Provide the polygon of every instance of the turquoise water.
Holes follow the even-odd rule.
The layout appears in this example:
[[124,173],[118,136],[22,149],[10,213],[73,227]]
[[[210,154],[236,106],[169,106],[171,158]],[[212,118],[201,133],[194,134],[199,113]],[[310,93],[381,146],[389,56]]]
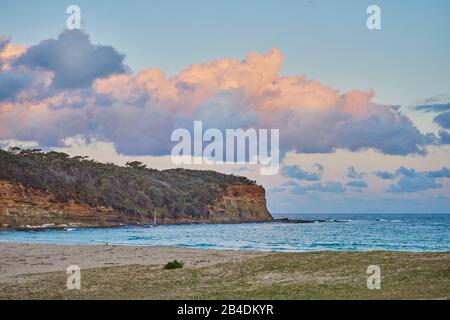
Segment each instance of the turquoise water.
[[[160,226],[152,228],[134,227],[95,229],[75,229],[38,231],[0,231],[0,242],[40,243],[73,245],[82,244],[150,245],[148,246],[163,245],[198,248],[227,249],[235,250],[242,249],[269,251],[377,250],[420,251],[450,251],[450,215],[387,215],[358,215],[352,214],[336,215],[273,215],[277,218],[286,217],[293,219],[324,219],[328,222],[302,224],[282,223],[217,224],[179,225]],[[342,222],[332,222],[337,220]]]

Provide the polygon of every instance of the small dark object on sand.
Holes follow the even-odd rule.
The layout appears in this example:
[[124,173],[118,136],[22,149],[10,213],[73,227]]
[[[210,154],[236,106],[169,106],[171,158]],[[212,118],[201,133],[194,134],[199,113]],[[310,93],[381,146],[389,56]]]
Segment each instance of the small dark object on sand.
[[164,269],[168,270],[175,269],[183,268],[184,264],[183,262],[176,260],[169,262],[164,266]]

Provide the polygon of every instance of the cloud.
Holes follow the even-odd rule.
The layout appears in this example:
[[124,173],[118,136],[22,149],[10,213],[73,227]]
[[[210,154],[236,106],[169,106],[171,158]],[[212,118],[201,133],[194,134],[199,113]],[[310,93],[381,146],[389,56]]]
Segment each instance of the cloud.
[[57,39],[50,39],[42,41],[38,44],[31,47],[14,62],[16,66],[25,66],[30,68],[39,67],[54,73],[53,86],[57,88],[77,88],[90,86],[95,79],[108,77],[113,74],[122,73],[126,72],[126,67],[123,62],[124,56],[120,54],[111,46],[95,45],[91,43],[88,35],[78,30],[65,30],[59,35]]
[[299,186],[299,183],[297,182],[291,181],[289,181],[285,183],[281,186],[286,187],[295,187]]
[[346,191],[346,188],[342,186],[341,182],[330,181],[322,183],[305,184],[301,184],[298,182],[292,180],[285,183],[280,187],[270,189],[270,191],[275,192],[283,192],[288,191],[292,194],[299,195],[303,195],[307,194],[320,192],[329,193],[342,193]]
[[8,44],[9,42],[9,40],[8,39],[4,37],[0,37],[0,52],[3,52]]
[[442,130],[440,132],[439,130],[439,135],[441,143],[445,145],[446,145],[450,144],[450,133],[446,131]]
[[7,71],[11,69],[10,65],[12,61],[22,54],[22,53],[27,50],[22,46],[14,46],[11,44],[9,39],[4,37],[0,37],[0,72],[3,71]]
[[[250,52],[244,60],[225,59],[192,65],[173,77],[167,77],[160,69],[148,68],[133,74],[125,73],[124,57],[112,47],[92,44],[88,36],[78,31],[64,31],[55,39],[45,40],[10,59],[8,63],[14,76],[4,76],[10,88],[0,102],[0,140],[8,139],[33,140],[44,146],[62,146],[66,138],[81,135],[88,141],[93,138],[112,142],[119,152],[128,155],[168,155],[171,149],[170,134],[176,128],[192,129],[193,120],[203,120],[205,127],[230,128],[280,128],[280,144],[282,155],[289,151],[304,153],[329,153],[339,149],[354,151],[374,149],[386,154],[402,155],[427,153],[426,148],[437,137],[422,134],[405,115],[401,114],[396,106],[380,105],[373,101],[375,93],[353,90],[344,93],[303,76],[280,76],[283,56],[277,48],[264,55]],[[299,169],[298,176],[310,181],[319,178],[318,172],[309,173]],[[30,85],[15,78],[21,73],[34,74]]]
[[15,99],[16,95],[22,90],[26,88],[30,85],[32,81],[31,77],[25,74],[15,73],[7,71],[2,71],[4,72],[0,72],[0,102],[9,99]]
[[1,71],[4,63],[1,55],[5,50],[5,49],[9,42],[9,40],[5,38],[1,37],[0,38],[0,69]]
[[316,181],[320,180],[324,169],[322,165],[321,165],[317,163],[315,164],[316,170],[315,172],[309,172],[302,170],[299,166],[295,165],[291,166],[285,165],[282,169],[282,175],[286,177],[294,178],[299,180],[312,181]]
[[450,110],[450,103],[440,103],[438,104],[418,105],[414,107],[415,110],[420,111],[427,112],[431,112],[438,113],[448,111]]
[[352,166],[348,168],[347,175],[348,178],[357,179],[361,179],[367,175],[366,173],[362,172],[357,172],[355,168]]
[[16,72],[12,70],[10,64],[11,60],[20,55],[21,49],[15,47],[11,45],[9,39],[0,37],[0,102],[7,100],[14,101],[17,94],[30,85],[32,81],[32,75],[27,72]]
[[450,170],[446,167],[444,167],[439,170],[418,172],[413,169],[408,169],[402,166],[394,173],[395,177],[399,177],[399,181],[396,183],[389,186],[387,190],[388,192],[399,193],[416,192],[425,191],[431,189],[436,189],[441,188],[444,186],[436,180],[438,179],[445,178],[450,178]]
[[309,185],[303,185],[297,184],[293,186],[290,191],[293,194],[301,195],[306,194],[313,192],[337,193],[342,193],[346,191],[346,190],[342,185],[340,182],[326,182],[324,183],[317,183]]
[[365,181],[361,181],[357,180],[359,181],[351,181],[347,182],[347,186],[349,187],[362,188],[367,188],[368,186],[368,185]]
[[435,179],[429,177],[423,176],[405,176],[400,178],[399,182],[395,184],[390,185],[387,190],[389,192],[399,193],[424,191],[430,189],[442,188],[441,184],[436,182]]
[[450,112],[445,112],[440,114],[434,118],[434,122],[444,129],[450,129]]
[[[450,103],[443,101],[449,99],[450,97],[446,96],[439,96],[430,99],[433,102],[439,101],[440,103],[418,105],[414,107],[415,110],[425,112],[429,112],[438,113],[438,115],[434,117],[433,122],[435,123],[443,129],[450,129]],[[445,145],[450,144],[450,134],[444,130],[440,130],[439,133],[439,143]]]
[[396,176],[404,176],[413,177],[421,175],[432,178],[450,178],[450,170],[446,167],[444,167],[439,170],[431,171],[417,172],[413,169],[408,169],[402,166],[395,173]]
[[384,180],[386,180],[395,179],[396,175],[397,174],[389,172],[387,171],[377,171],[373,173],[376,176]]
[[450,178],[450,170],[446,167],[444,167],[439,170],[434,171],[430,171],[426,172],[426,175],[430,177],[437,178]]

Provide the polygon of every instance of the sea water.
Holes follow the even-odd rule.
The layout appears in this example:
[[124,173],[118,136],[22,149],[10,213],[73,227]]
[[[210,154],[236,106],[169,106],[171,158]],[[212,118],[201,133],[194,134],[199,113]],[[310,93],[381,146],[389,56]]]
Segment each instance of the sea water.
[[169,246],[237,250],[290,251],[383,250],[410,251],[450,251],[450,214],[333,214],[319,215],[293,214],[285,215],[277,214],[275,218],[326,220],[326,222],[304,223],[282,223],[210,224],[169,225],[150,227],[90,228],[40,231],[0,231],[0,242],[36,243],[72,245],[83,244],[91,245],[99,244],[145,246]]

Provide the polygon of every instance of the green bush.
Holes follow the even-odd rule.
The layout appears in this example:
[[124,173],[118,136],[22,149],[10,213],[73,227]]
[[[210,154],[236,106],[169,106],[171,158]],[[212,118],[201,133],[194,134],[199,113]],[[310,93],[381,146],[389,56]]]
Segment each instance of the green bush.
[[168,270],[175,269],[183,268],[184,264],[183,262],[176,260],[169,262],[164,266],[164,269]]

